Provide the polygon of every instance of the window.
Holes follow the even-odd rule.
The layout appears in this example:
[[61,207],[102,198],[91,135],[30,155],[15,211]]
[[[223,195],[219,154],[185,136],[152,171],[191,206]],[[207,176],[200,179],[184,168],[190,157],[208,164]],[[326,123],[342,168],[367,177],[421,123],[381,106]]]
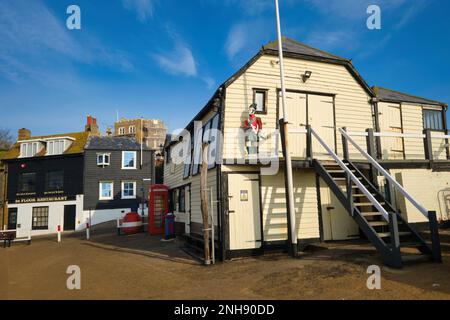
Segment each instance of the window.
[[100,166],[109,166],[110,164],[110,154],[97,154],[97,165]]
[[424,109],[423,112],[424,124],[424,128],[427,129],[439,131],[443,131],[444,129],[443,116],[442,110],[438,110]]
[[129,126],[129,133],[131,134],[135,134],[136,132],[136,128],[133,124],[133,126]]
[[125,127],[119,127],[118,130],[118,134],[121,135],[125,135]]
[[[219,141],[221,137],[218,130],[221,128],[219,128],[220,122],[219,120],[220,114],[216,114],[212,120],[210,140],[210,143],[209,148],[212,148],[212,151],[209,152],[211,159],[207,159],[209,160],[208,170],[209,169],[215,168],[216,164],[220,159],[219,160],[220,155],[218,151],[218,150],[221,146],[220,141]],[[215,129],[217,130],[212,130]]]
[[178,200],[178,212],[186,212],[185,203],[185,188],[181,188],[179,191]]
[[21,173],[19,177],[19,192],[35,192],[36,182],[36,173]]
[[66,148],[65,147],[65,140],[55,140],[53,141],[48,141],[47,144],[47,155],[56,155],[63,154]]
[[190,137],[191,135],[190,142],[190,149],[186,158],[185,159],[183,177],[183,179],[187,179],[190,175],[191,168],[192,164],[193,157],[192,157],[194,145],[194,140],[192,136],[192,132],[190,132]]
[[123,151],[122,154],[122,169],[136,169],[136,156],[137,152],[135,151]]
[[127,182],[122,182],[122,199],[135,199],[136,197],[136,182],[126,181]]
[[99,200],[113,200],[114,197],[113,192],[113,182],[100,182],[99,185]]
[[198,174],[199,172],[200,165],[202,160],[202,141],[203,135],[202,130],[204,129],[200,126],[198,126],[194,135],[194,153],[192,171],[192,175],[194,176]]
[[46,191],[59,191],[63,190],[64,182],[64,172],[62,171],[48,171],[46,175]]
[[48,229],[48,221],[49,207],[33,207],[32,210],[32,230],[44,230]]
[[38,142],[30,142],[28,143],[22,143],[21,146],[20,153],[20,157],[34,157],[40,150],[40,143]]
[[259,113],[266,113],[267,94],[268,90],[260,89],[254,89],[254,102],[256,105],[256,112]]

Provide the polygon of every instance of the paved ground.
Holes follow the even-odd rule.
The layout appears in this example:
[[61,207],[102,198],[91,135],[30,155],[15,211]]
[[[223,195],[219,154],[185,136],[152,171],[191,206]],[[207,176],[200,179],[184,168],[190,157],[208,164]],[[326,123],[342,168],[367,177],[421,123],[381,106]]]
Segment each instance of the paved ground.
[[[450,254],[444,254],[444,264],[422,263],[396,270],[382,267],[382,289],[371,291],[366,288],[367,266],[380,263],[375,253],[368,247],[336,244],[330,245],[330,249],[316,251],[297,259],[292,259],[280,254],[244,259],[223,263],[210,267],[201,266],[180,249],[181,242],[163,243],[157,238],[143,234],[127,237],[120,237],[108,232],[95,234],[90,242],[73,236],[64,236],[62,244],[57,244],[55,239],[44,239],[33,241],[32,245],[18,244],[6,249],[0,248],[0,299],[450,299]],[[78,265],[81,269],[81,290],[70,291],[66,287],[68,265]]]

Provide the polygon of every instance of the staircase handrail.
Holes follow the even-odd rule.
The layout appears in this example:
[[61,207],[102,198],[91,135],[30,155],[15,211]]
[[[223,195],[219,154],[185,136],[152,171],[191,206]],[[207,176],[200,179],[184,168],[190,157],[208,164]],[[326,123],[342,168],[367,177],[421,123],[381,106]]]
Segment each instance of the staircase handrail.
[[389,173],[372,157],[355,142],[341,127],[339,130],[342,135],[375,167],[397,190],[407,199],[428,219],[428,210],[426,209],[413,198]]
[[315,137],[328,153],[338,164],[348,175],[351,179],[365,195],[370,201],[378,210],[386,221],[389,221],[389,214],[386,210],[367,189],[361,182],[345,164],[332,150],[321,138],[314,130],[310,127],[311,134],[315,136]]

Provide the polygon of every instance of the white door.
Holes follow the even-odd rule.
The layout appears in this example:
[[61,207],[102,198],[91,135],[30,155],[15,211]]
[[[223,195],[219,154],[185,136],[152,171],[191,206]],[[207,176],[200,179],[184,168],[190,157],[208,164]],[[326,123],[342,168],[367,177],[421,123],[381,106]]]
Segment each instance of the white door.
[[321,180],[320,185],[321,204],[323,232],[325,241],[337,240],[346,240],[360,237],[359,236],[359,230],[358,226],[345,209],[336,197],[328,187],[325,182]]
[[[307,122],[306,116],[307,114],[307,99],[306,94],[291,92],[286,92],[286,107],[288,115],[289,122],[288,126],[289,134],[289,140],[290,151],[291,157],[300,158],[306,158],[306,134],[300,132],[299,130],[305,130]],[[281,99],[280,97],[279,108],[280,119],[284,117]]]
[[[334,109],[334,101],[333,97],[320,95],[308,94],[308,123],[312,128],[331,149],[335,152],[335,138]],[[312,148],[313,158],[322,159],[328,159],[329,155],[328,153],[315,137],[312,137]]]
[[253,249],[261,247],[261,230],[260,211],[259,188],[259,179],[258,174],[228,174],[229,218],[230,250]]
[[[388,104],[380,103],[378,106],[380,131],[390,133],[402,133],[401,107],[397,104]],[[404,154],[403,139],[400,137],[381,137],[381,143],[383,159],[404,159]]]

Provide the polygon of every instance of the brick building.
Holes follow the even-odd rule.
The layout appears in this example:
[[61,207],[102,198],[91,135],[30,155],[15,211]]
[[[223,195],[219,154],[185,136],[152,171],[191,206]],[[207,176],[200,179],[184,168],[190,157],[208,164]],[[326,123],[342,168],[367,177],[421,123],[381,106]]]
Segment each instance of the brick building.
[[164,144],[165,139],[167,130],[165,126],[163,121],[159,120],[139,119],[129,119],[123,118],[114,123],[114,136],[126,136],[134,138],[138,143],[142,141],[149,149],[154,150],[160,151],[161,147],[160,146]]

